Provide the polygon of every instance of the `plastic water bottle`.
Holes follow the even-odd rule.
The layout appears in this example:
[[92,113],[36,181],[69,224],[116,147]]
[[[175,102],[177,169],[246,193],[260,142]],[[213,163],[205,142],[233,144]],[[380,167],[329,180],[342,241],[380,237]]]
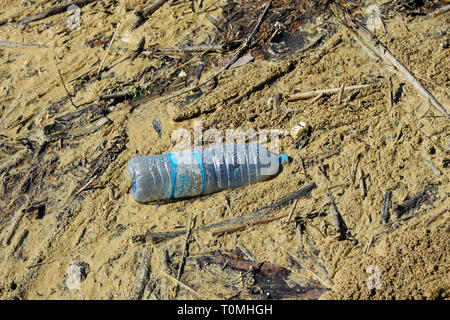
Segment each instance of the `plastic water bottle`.
[[132,182],[132,193],[135,200],[139,202],[146,202],[154,200],[195,196],[213,193],[223,190],[249,185],[269,178],[279,172],[280,164],[287,163],[289,158],[285,155],[276,155],[270,152],[263,146],[256,144],[237,144],[233,145],[222,145],[205,148],[201,148],[158,155],[136,157],[130,160],[128,169]]

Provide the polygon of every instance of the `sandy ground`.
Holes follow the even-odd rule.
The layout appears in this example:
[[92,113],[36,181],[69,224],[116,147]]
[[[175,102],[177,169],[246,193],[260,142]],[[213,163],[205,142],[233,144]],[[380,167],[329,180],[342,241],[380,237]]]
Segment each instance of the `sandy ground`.
[[[183,229],[194,214],[194,228],[239,216],[270,204],[312,182],[318,185],[309,196],[299,200],[293,215],[303,218],[303,229],[293,223],[285,224],[280,220],[220,236],[200,231],[191,237],[188,254],[193,257],[217,251],[233,253],[238,245],[245,248],[256,261],[266,261],[291,269],[290,282],[330,288],[320,299],[449,299],[449,151],[448,121],[406,81],[386,66],[370,57],[349,32],[336,24],[337,30],[317,46],[280,61],[258,59],[241,67],[225,71],[219,78],[217,87],[204,97],[181,108],[176,99],[166,102],[158,98],[134,106],[126,101],[111,106],[97,99],[102,94],[131,89],[126,83],[139,84],[138,74],[147,67],[164,68],[161,60],[144,57],[125,60],[144,35],[147,45],[169,46],[210,43],[216,30],[207,16],[221,17],[222,10],[211,1],[205,0],[203,6],[212,8],[203,14],[193,13],[188,2],[180,1],[163,5],[139,29],[133,30],[135,8],[144,8],[144,1],[115,1],[107,6],[101,1],[82,7],[81,28],[70,30],[65,22],[70,13],[63,13],[22,27],[12,22],[51,6],[49,1],[34,3],[5,0],[0,11],[0,40],[44,46],[39,48],[0,48],[0,209],[0,298],[43,299],[156,299],[173,298],[174,283],[167,275],[165,251],[177,266],[185,243],[185,236],[155,244],[135,239],[148,231],[170,231]],[[194,121],[202,121],[203,131],[214,127],[222,132],[229,128],[289,130],[303,120],[311,129],[311,136],[294,139],[288,134],[280,139],[282,151],[294,159],[276,178],[261,183],[198,198],[162,203],[140,204],[128,192],[129,180],[126,163],[135,156],[171,152],[176,144],[170,137],[174,130],[182,128],[193,132]],[[377,31],[380,39],[421,81],[449,112],[450,61],[448,43],[449,13],[439,16],[395,17],[384,21],[388,33]],[[180,280],[196,292],[180,287],[177,298],[187,299],[236,297],[246,299],[258,298],[245,281],[232,282],[240,273],[227,272],[219,266],[200,267],[188,259]],[[277,110],[267,101],[280,93],[283,98],[297,90],[309,91],[366,83],[374,84],[368,88],[345,92],[339,105],[337,95],[324,96],[317,100],[282,101]],[[427,185],[432,187],[418,207],[397,218],[393,213],[389,224],[380,224],[380,213],[386,191],[392,190],[392,204],[400,204],[422,191]],[[109,112],[79,117],[64,135],[44,135],[45,129],[56,123],[55,118],[93,104],[104,106]],[[99,80],[70,81],[99,66],[106,48],[85,44],[98,36],[111,37],[119,21],[120,27],[105,64],[108,68]],[[338,241],[327,190],[331,193],[349,230],[348,240]],[[71,286],[67,268],[78,263],[85,269],[80,286]],[[200,80],[208,79],[227,59],[219,54],[218,66],[209,66]],[[58,76],[58,69],[66,82],[76,108],[70,102]],[[162,136],[158,136],[152,125],[155,118],[162,123]],[[389,104],[389,76],[392,80],[394,104]],[[144,287],[139,280],[143,271],[141,265],[148,265]],[[290,205],[276,211],[274,215],[290,212]],[[307,141],[307,146],[296,148],[299,141]],[[292,264],[293,256],[304,268]]]

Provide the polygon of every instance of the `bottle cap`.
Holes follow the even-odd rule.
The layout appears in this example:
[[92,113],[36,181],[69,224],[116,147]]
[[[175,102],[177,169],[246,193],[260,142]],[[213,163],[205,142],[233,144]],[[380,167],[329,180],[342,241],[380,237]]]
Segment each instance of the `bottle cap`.
[[280,155],[279,158],[279,162],[280,164],[284,164],[289,163],[289,159],[287,155],[283,154],[284,155]]

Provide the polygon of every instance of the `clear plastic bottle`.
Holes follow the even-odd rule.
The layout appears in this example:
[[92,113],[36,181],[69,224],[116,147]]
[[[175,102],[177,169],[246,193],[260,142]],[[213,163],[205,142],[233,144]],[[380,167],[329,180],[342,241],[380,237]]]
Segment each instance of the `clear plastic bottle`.
[[168,199],[208,194],[224,190],[252,184],[266,179],[278,173],[281,164],[289,161],[286,155],[279,156],[270,152],[263,146],[256,144],[237,144],[233,145],[222,145],[157,155],[136,157],[130,160],[128,167],[129,174],[132,179],[132,194],[137,202],[146,202],[161,199]]

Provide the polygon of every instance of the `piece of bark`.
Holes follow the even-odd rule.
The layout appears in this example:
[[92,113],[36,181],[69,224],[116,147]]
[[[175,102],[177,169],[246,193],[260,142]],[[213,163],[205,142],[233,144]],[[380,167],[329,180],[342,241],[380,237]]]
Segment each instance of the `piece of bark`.
[[261,288],[265,297],[269,297],[273,299],[302,299],[315,300],[328,290],[328,288],[308,286],[304,286],[297,283],[287,283],[292,272],[285,267],[268,262],[260,262],[241,260],[237,260],[231,256],[220,253],[215,255],[207,255],[193,258],[201,264],[217,264],[229,269],[252,274],[255,282],[249,289],[256,288]]

